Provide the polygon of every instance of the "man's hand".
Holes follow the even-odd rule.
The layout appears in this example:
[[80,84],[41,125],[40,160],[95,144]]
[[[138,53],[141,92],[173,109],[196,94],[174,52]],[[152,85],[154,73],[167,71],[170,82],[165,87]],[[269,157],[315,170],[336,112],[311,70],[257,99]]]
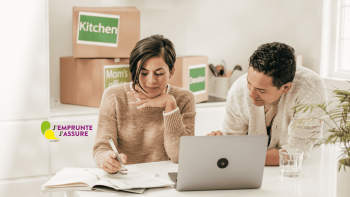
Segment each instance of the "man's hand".
[[275,149],[271,149],[266,152],[266,156],[265,165],[268,166],[278,166],[279,164],[279,150]]
[[[118,171],[121,167],[121,165],[118,160],[115,152],[110,150],[111,151],[107,151],[102,155],[100,160],[99,163],[100,166],[98,166],[106,172],[110,173],[114,173]],[[120,157],[123,164],[125,164],[127,159],[127,156],[123,154],[120,154]]]
[[207,134],[207,136],[221,136],[224,134],[219,130],[215,131],[210,132],[212,133]]

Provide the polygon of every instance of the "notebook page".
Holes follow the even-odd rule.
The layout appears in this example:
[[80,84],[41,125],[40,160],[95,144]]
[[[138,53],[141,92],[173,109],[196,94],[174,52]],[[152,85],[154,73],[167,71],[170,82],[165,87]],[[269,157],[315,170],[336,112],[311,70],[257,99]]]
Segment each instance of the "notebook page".
[[70,168],[66,167],[59,172],[41,187],[51,188],[64,187],[83,186],[91,188],[98,180],[98,178],[85,170],[82,168]]
[[144,192],[146,190],[143,188],[139,189],[123,190],[122,190],[118,187],[112,183],[108,180],[106,180],[102,179],[98,181],[93,188],[94,189],[102,191],[113,191],[118,190],[125,191],[133,193],[137,193],[140,194]]
[[95,175],[99,178],[104,180],[108,180],[120,189],[123,190],[127,189],[144,188],[151,188],[158,187],[173,186],[174,184],[173,182],[165,180],[155,177],[155,174],[151,174],[145,173],[140,170],[135,166],[127,166],[127,174],[119,174],[121,173],[111,174],[107,173],[100,169],[96,168],[86,168],[86,170]]

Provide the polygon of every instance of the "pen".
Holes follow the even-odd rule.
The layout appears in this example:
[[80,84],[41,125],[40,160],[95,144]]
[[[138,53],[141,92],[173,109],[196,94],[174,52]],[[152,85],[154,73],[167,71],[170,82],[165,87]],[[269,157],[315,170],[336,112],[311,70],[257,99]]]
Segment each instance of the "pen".
[[109,137],[109,142],[114,152],[116,153],[118,161],[119,161],[122,167],[123,172],[125,169],[125,167],[121,160],[120,156],[115,146],[115,144],[114,144],[112,139],[110,138]]

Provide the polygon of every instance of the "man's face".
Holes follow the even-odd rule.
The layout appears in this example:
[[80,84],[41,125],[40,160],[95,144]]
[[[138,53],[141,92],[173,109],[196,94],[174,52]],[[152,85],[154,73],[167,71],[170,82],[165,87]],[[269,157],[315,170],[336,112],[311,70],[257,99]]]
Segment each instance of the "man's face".
[[279,89],[273,85],[272,80],[273,82],[273,78],[269,76],[262,73],[256,71],[250,66],[248,70],[247,81],[247,86],[250,92],[249,96],[252,98],[252,101],[254,105],[259,106],[263,106],[272,103],[281,97],[283,93],[287,93],[293,85],[289,82],[284,85]]

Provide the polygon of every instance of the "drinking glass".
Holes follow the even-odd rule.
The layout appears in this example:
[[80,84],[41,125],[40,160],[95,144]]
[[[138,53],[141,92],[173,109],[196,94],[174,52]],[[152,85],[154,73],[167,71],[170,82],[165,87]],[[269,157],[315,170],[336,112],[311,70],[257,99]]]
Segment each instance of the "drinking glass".
[[279,150],[280,162],[280,173],[282,176],[289,177],[298,177],[301,171],[303,156],[304,152],[298,149],[293,149],[293,151],[292,153],[288,153],[285,149],[281,149]]

